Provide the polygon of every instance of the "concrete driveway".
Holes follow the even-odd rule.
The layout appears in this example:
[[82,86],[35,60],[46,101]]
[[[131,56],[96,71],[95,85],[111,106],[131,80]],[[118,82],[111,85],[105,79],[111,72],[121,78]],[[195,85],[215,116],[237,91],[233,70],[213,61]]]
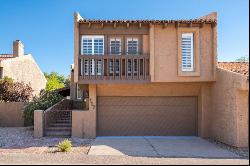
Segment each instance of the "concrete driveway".
[[221,148],[216,145],[209,142],[198,137],[97,137],[93,143],[89,151],[88,155],[105,155],[126,156],[155,157],[176,157],[209,158],[239,158],[239,156],[227,150]]

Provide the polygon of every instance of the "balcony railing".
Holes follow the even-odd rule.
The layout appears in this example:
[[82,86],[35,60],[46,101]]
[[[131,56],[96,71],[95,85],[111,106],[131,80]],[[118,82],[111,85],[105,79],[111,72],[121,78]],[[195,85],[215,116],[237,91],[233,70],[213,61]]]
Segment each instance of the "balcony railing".
[[149,68],[149,55],[79,55],[79,82],[84,83],[113,83],[118,82],[116,83],[123,82],[148,82],[150,81]]

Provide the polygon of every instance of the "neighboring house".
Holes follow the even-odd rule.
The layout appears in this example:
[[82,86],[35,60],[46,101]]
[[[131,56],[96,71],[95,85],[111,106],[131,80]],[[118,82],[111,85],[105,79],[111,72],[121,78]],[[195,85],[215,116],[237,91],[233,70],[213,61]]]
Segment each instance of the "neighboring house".
[[6,76],[12,78],[14,81],[23,82],[30,85],[34,91],[33,94],[35,95],[39,95],[40,91],[43,89],[45,89],[46,83],[47,82],[45,77],[43,73],[33,58],[31,54],[24,54],[24,47],[21,41],[17,40],[13,42],[13,54],[0,54],[0,79]]
[[[227,103],[232,101],[223,96],[224,92],[233,95],[237,92],[230,89],[223,91],[218,87],[223,87],[224,81],[223,70],[217,68],[217,14],[215,13],[194,20],[92,20],[84,19],[76,12],[74,26],[74,67],[72,71],[71,98],[86,101],[87,119],[84,123],[83,132],[83,137],[92,138],[99,136],[196,136],[204,138],[212,137],[229,144],[237,146],[247,146],[245,128],[240,129],[242,125],[247,126],[248,103],[244,101],[237,112],[224,113],[220,112],[220,108],[226,112]],[[233,134],[223,133],[224,128],[234,129]],[[231,122],[230,126],[225,126]],[[243,137],[239,132],[243,133]]]

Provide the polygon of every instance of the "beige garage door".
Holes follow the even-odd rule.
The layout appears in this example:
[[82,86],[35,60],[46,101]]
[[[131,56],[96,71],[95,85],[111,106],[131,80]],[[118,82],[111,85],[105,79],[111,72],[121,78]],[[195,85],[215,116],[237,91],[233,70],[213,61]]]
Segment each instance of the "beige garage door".
[[98,97],[97,129],[97,134],[100,136],[193,136],[197,135],[197,97]]

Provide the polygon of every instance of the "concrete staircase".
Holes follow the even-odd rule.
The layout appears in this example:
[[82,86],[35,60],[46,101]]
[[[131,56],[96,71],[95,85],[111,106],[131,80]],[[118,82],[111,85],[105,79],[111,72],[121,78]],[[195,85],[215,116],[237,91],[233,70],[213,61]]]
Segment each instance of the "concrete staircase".
[[56,110],[55,109],[53,118],[51,118],[50,123],[46,125],[45,132],[45,136],[52,137],[71,137],[72,123],[71,116],[71,112],[69,111],[60,110]]

